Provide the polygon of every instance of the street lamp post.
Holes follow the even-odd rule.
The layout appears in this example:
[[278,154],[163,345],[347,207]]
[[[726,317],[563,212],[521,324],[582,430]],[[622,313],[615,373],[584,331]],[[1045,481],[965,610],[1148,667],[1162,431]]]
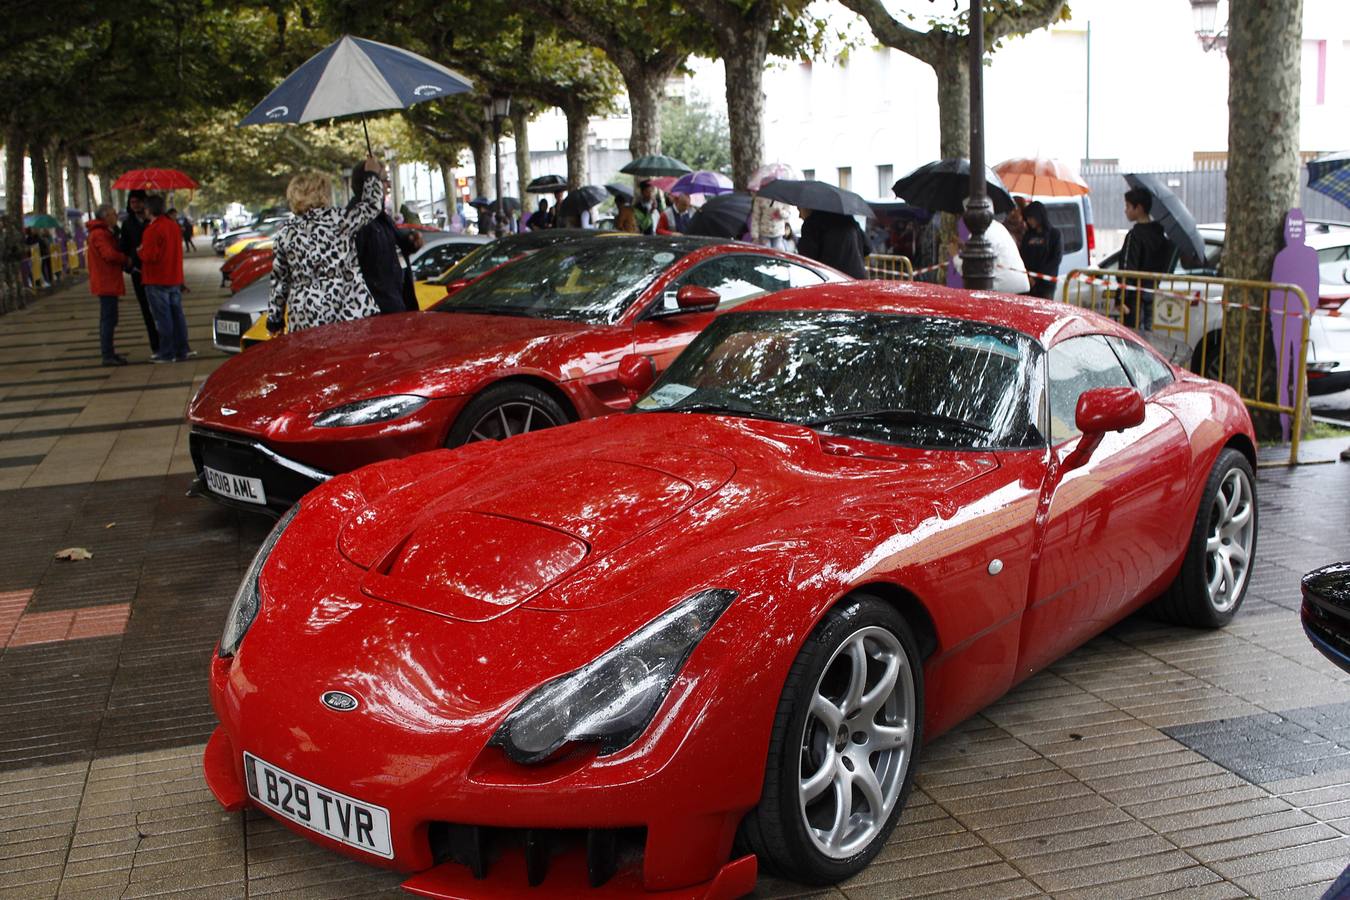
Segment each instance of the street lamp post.
[[966,289],[990,290],[993,284],[995,254],[986,232],[993,220],[993,207],[987,193],[983,131],[982,65],[983,55],[982,0],[971,0],[969,16],[970,118],[970,166],[969,195],[966,201],[963,219],[970,233],[962,253],[962,276]]
[[493,231],[496,236],[505,234],[506,211],[503,201],[503,181],[502,162],[500,142],[503,122],[510,115],[510,97],[494,95],[484,108],[485,118],[492,126],[495,169],[495,189],[493,225]]

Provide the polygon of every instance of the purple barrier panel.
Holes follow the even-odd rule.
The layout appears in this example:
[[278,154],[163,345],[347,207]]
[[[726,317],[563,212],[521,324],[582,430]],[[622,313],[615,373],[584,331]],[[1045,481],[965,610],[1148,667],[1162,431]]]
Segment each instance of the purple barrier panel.
[[[1306,244],[1306,223],[1302,210],[1295,208],[1287,213],[1284,229],[1284,247],[1276,255],[1271,277],[1272,282],[1298,285],[1307,296],[1311,310],[1316,310],[1319,297],[1319,272],[1317,252]],[[1298,357],[1303,327],[1301,303],[1296,295],[1286,291],[1272,292],[1270,300],[1272,336],[1278,359],[1278,403],[1288,406],[1295,391],[1294,379],[1302,374],[1294,370]],[[1290,440],[1291,418],[1283,413],[1281,419],[1284,441]]]

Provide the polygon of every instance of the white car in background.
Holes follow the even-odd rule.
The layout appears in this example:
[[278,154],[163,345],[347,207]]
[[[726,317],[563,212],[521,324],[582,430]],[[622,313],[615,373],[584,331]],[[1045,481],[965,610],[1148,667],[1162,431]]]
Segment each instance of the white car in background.
[[[1350,305],[1342,309],[1350,299],[1350,223],[1309,221],[1306,241],[1318,253],[1320,286],[1317,295],[1308,297],[1314,313],[1310,322],[1307,366],[1309,403],[1315,410],[1327,404],[1320,398],[1350,390]],[[1151,343],[1174,363],[1199,371],[1203,349],[1205,360],[1217,360],[1222,322],[1222,288],[1215,286],[1203,287],[1161,275],[1154,290],[1153,331],[1147,336]],[[1174,260],[1173,272],[1178,276],[1220,276],[1219,265],[1223,244],[1224,224],[1208,224],[1197,226],[1206,246],[1206,261],[1200,268],[1186,268]],[[1070,286],[1068,301],[1115,314],[1116,288],[1103,285]],[[1119,268],[1120,252],[1105,258],[1098,268],[1109,270]],[[1186,306],[1190,305],[1190,321],[1186,321]],[[1348,404],[1332,401],[1333,406],[1344,407]],[[1200,307],[1201,302],[1209,305],[1208,312]]]

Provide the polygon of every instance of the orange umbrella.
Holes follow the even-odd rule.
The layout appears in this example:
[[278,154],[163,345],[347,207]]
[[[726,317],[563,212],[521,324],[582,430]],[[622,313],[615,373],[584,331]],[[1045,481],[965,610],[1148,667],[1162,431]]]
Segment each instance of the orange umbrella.
[[1004,161],[993,167],[1010,193],[1031,196],[1075,196],[1089,194],[1090,188],[1074,168],[1058,160],[1037,158],[1017,158]]

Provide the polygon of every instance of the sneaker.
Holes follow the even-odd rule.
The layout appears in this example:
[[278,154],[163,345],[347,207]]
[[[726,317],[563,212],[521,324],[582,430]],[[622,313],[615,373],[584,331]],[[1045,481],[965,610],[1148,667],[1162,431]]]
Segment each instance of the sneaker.
[[199,355],[197,351],[189,349],[186,354],[186,358],[195,358]]
[[154,364],[170,363],[175,361],[173,357],[156,354],[150,357],[150,362]]

